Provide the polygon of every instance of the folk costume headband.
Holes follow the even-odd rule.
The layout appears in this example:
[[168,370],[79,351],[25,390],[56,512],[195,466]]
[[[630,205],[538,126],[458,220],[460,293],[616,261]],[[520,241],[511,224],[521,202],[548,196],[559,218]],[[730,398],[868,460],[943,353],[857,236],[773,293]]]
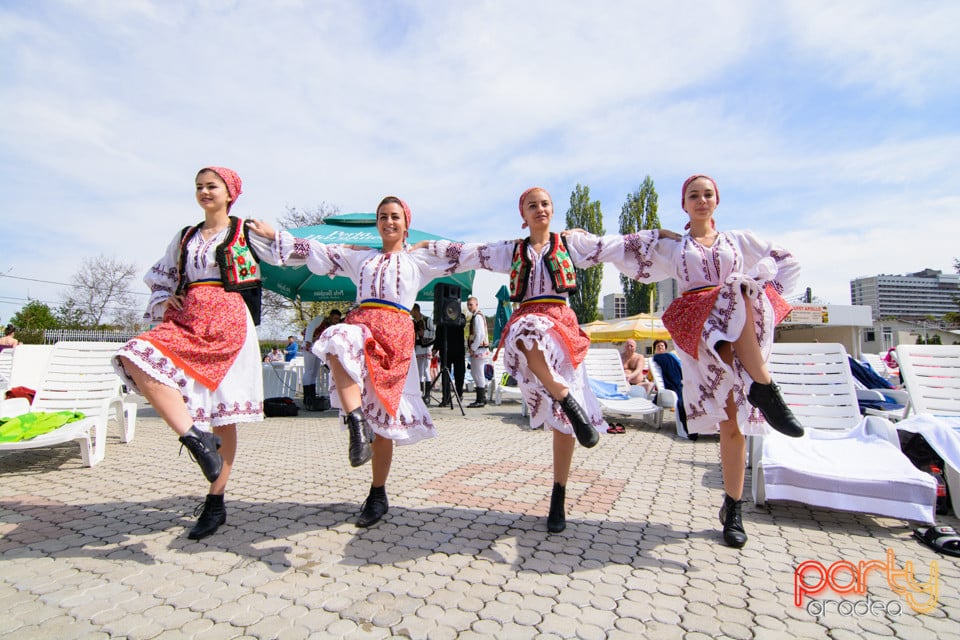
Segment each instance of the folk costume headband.
[[204,171],[211,171],[218,175],[224,182],[231,200],[228,204],[228,209],[234,204],[242,192],[242,182],[238,174],[234,171],[225,167],[209,166],[201,169],[200,174]]

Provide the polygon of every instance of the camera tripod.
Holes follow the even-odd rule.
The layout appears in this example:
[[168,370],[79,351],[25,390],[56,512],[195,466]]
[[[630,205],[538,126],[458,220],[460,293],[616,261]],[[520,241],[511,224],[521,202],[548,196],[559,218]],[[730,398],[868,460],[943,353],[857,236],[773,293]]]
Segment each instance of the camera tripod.
[[[449,365],[448,358],[449,351],[448,350],[447,335],[445,331],[443,335],[444,347],[442,353],[440,369],[435,377],[428,384],[425,394],[425,399],[428,405],[433,398],[433,390],[438,380],[445,381],[448,383],[450,392],[450,407],[453,411],[453,398],[456,398],[456,402],[463,416],[465,416],[465,412],[462,404],[460,395],[457,391],[455,379]],[[441,401],[437,406],[440,407],[445,406],[442,396]]]

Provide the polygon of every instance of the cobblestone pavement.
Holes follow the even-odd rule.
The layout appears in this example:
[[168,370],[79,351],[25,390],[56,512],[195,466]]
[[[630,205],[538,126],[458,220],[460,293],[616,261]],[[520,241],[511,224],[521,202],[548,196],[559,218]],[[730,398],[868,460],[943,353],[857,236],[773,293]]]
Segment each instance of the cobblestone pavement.
[[[0,636],[15,638],[571,638],[944,638],[960,636],[960,560],[935,554],[912,539],[910,522],[777,503],[772,508],[743,505],[749,543],[740,551],[721,545],[717,513],[722,497],[717,440],[709,437],[695,443],[675,438],[670,416],[663,427],[630,422],[625,435],[604,435],[596,449],[577,449],[568,490],[568,530],[549,535],[544,528],[551,484],[550,435],[527,429],[515,403],[466,412],[433,409],[441,437],[397,450],[388,489],[391,510],[380,524],[362,531],[352,524],[370,484],[369,465],[355,470],[347,465],[346,438],[332,412],[312,413],[241,427],[241,448],[227,497],[228,521],[217,534],[197,543],[184,537],[206,489],[196,465],[178,451],[176,437],[149,409],[142,411],[134,443],[121,444],[112,425],[105,460],[94,469],[82,468],[77,445],[0,455],[0,612]],[[882,569],[867,574],[866,592],[838,595],[830,589],[794,605],[794,571],[801,562],[886,560],[890,548],[899,569],[911,562],[918,582],[931,583],[932,561],[939,572],[937,602],[931,613],[916,613],[907,598],[926,603],[928,597],[894,593]],[[848,584],[850,573],[840,571],[836,580]],[[960,528],[954,517],[942,521]]]

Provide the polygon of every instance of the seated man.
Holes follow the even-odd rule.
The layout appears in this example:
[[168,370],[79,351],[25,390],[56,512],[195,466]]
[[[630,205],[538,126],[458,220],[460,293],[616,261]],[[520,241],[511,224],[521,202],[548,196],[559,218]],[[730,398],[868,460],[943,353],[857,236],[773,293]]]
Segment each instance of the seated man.
[[655,385],[647,378],[648,372],[644,356],[637,351],[636,342],[629,338],[624,344],[624,348],[621,355],[624,371],[628,384],[642,386],[648,396]]

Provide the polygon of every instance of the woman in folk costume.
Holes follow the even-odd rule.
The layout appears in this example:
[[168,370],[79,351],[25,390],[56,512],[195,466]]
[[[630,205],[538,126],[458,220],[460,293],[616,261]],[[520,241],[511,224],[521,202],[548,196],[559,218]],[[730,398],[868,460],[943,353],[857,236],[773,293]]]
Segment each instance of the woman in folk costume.
[[187,536],[197,540],[212,534],[227,520],[223,497],[237,451],[237,423],[262,421],[263,394],[259,345],[251,309],[259,321],[260,285],[256,254],[270,249],[268,244],[247,234],[245,221],[229,215],[230,209],[241,193],[242,182],[236,173],[224,167],[206,167],[196,175],[196,198],[205,215],[204,222],[176,233],[165,254],[143,278],[152,291],[146,317],[161,323],[125,344],[113,360],[119,374],[148,400],[157,412],[178,435],[211,484],[196,524]]
[[331,244],[295,238],[285,231],[277,232],[266,223],[256,222],[250,227],[257,233],[273,241],[272,251],[263,255],[264,260],[283,266],[307,265],[314,274],[345,275],[357,284],[359,306],[348,314],[342,323],[331,327],[319,337],[313,347],[314,353],[327,363],[331,371],[332,404],[339,408],[349,432],[349,458],[352,466],[359,466],[372,458],[372,485],[356,524],[366,528],[379,521],[388,510],[385,485],[391,466],[394,444],[412,444],[437,434],[423,400],[414,354],[415,334],[410,311],[418,291],[432,279],[444,274],[450,261],[423,251],[411,251],[405,245],[412,216],[409,207],[397,197],[388,196],[377,206],[376,223],[382,242],[382,249]]
[[[549,426],[553,431],[553,488],[547,524],[548,531],[555,533],[565,530],[565,489],[569,475],[576,439],[583,447],[594,447],[598,441],[597,427],[604,426],[600,405],[589,387],[586,371],[582,364],[590,344],[589,338],[580,330],[575,314],[566,301],[577,286],[574,267],[586,268],[623,256],[624,244],[621,236],[597,236],[580,232],[563,236],[550,231],[554,205],[546,190],[535,187],[524,192],[518,200],[523,228],[530,228],[529,238],[485,244],[464,244],[439,241],[425,243],[431,252],[452,257],[454,271],[480,268],[510,274],[510,299],[521,304],[503,331],[504,367],[517,381],[529,410],[531,428]],[[652,247],[661,234],[659,230],[640,232]],[[680,237],[665,230],[663,236]]]
[[[766,366],[776,326],[791,309],[781,295],[794,287],[799,274],[799,263],[791,253],[776,245],[759,239],[750,231],[717,231],[713,216],[720,199],[715,181],[706,175],[693,175],[682,186],[682,207],[689,217],[688,232],[679,243],[659,243],[649,262],[638,256],[617,265],[623,273],[638,280],[650,282],[672,277],[679,281],[683,295],[672,302],[661,319],[677,346],[683,370],[683,390],[688,434],[719,433],[722,475],[726,494],[720,513],[724,542],[731,547],[742,547],[747,539],[741,520],[741,501],[745,471],[745,435],[767,433],[765,422],[784,435],[800,437],[804,430],[785,403]],[[627,235],[629,245],[638,242]],[[759,410],[762,417],[751,409],[751,405]]]

